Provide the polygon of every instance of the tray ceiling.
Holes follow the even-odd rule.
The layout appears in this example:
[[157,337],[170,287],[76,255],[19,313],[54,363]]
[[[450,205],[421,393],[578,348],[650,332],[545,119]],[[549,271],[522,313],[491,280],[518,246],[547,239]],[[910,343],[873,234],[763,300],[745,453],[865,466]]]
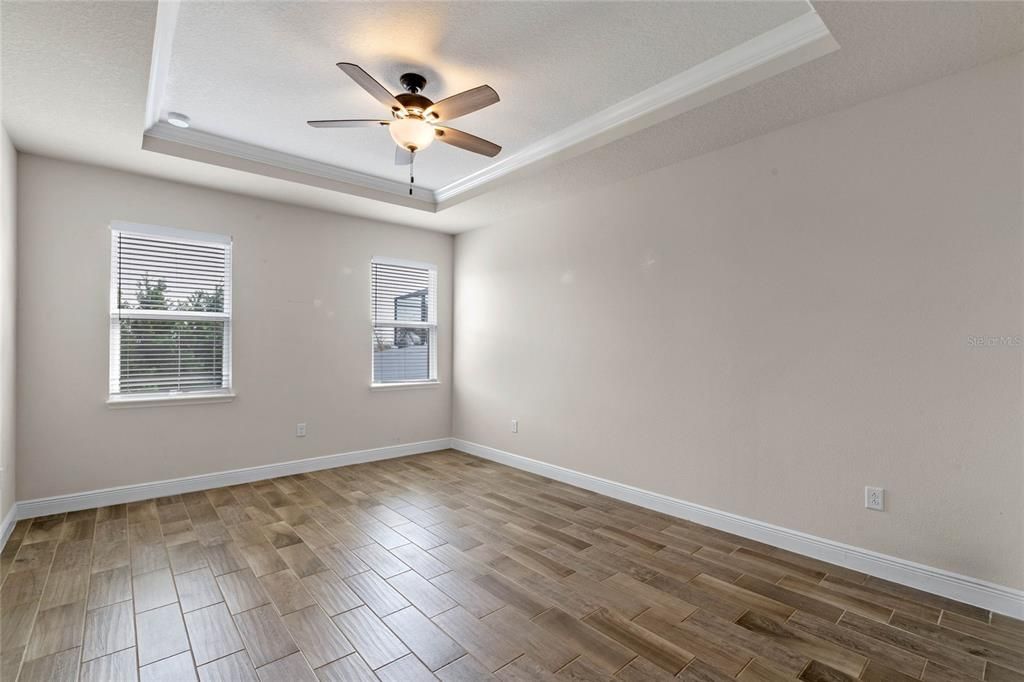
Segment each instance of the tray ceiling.
[[[535,209],[572,194],[604,191],[625,180],[665,166],[1019,52],[1024,48],[1024,4],[1017,2],[821,2],[816,9],[667,79],[676,100],[660,108],[642,93],[618,101],[511,156],[500,155],[492,164],[456,183],[453,195],[428,193],[409,202],[402,182],[355,173],[358,183],[342,180],[344,169],[192,129],[188,138],[173,142],[159,136],[158,111],[146,111],[163,95],[167,72],[176,21],[167,35],[166,4],[150,0],[55,2],[4,0],[0,5],[0,39],[3,124],[19,152],[61,158],[226,191],[325,210],[354,219],[370,219],[450,232],[474,229],[514,215],[527,220]],[[822,24],[841,47],[819,58],[797,46],[819,41]],[[509,101],[505,91],[506,101],[466,118],[466,130]],[[581,17],[600,3],[575,3]],[[637,13],[652,3],[637,2]]]
[[[600,3],[526,2],[452,3],[160,2],[155,35],[148,108],[148,149],[268,174],[430,210],[462,193],[588,142],[587,149],[659,121],[654,112],[678,113],[679,101],[733,78],[739,88],[751,81],[747,71],[816,43],[814,48],[756,78],[767,77],[837,47],[809,4],[805,0],[772,2],[604,2]],[[454,121],[452,126],[502,144],[503,152],[493,160],[438,143],[416,157],[417,194],[407,196],[408,168],[394,165],[394,146],[386,129],[312,129],[306,119],[387,117],[382,107],[333,65],[340,60],[358,63],[393,92],[400,92],[399,75],[410,70],[428,78],[424,94],[436,100],[487,82],[499,92],[502,102]],[[170,111],[188,114],[193,128],[183,131],[164,123]]]

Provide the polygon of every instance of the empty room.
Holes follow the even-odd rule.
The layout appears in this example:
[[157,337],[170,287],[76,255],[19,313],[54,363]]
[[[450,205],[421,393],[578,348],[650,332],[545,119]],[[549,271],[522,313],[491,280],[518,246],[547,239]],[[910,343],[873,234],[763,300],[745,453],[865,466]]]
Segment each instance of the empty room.
[[1024,1],[578,0],[367,2],[296,0],[0,0],[0,679],[4,682],[332,682],[351,681],[1024,682]]

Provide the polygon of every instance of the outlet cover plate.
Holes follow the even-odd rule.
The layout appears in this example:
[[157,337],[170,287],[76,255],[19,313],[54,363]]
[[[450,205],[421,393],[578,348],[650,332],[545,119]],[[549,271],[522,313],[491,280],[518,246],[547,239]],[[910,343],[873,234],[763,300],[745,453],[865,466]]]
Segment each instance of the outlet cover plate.
[[884,489],[879,487],[873,487],[867,486],[865,489],[865,508],[880,511],[884,511]]

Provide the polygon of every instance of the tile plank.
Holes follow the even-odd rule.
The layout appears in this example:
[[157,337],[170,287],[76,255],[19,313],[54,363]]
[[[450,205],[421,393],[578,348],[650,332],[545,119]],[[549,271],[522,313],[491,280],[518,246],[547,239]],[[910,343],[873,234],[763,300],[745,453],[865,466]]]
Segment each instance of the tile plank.
[[300,580],[290,568],[285,570],[263,576],[258,579],[280,614],[285,615],[305,608],[316,603],[313,598]]
[[257,673],[261,682],[317,682],[317,677],[310,668],[307,662],[300,653],[294,653],[257,669]]
[[79,678],[80,682],[138,682],[138,672],[135,647],[119,651],[115,653],[88,661],[83,662],[80,669]]
[[187,652],[163,659],[140,668],[139,673],[140,682],[195,682],[197,678],[191,655]]
[[243,651],[213,661],[198,668],[200,682],[259,682],[258,677],[247,654]]
[[433,618],[433,622],[470,653],[475,659],[492,672],[500,668],[524,653],[524,648],[508,641],[490,627],[461,607],[458,606]]
[[406,607],[410,604],[405,598],[386,581],[373,571],[367,571],[345,579],[347,585],[377,616],[382,617]]
[[411,570],[391,578],[387,582],[403,596],[429,618],[456,606],[456,602],[442,591],[414,571]]
[[185,613],[221,602],[224,599],[215,577],[208,566],[194,571],[178,574],[174,578],[181,608]]
[[338,615],[332,619],[361,657],[372,669],[378,668],[409,653],[408,649],[396,635],[366,606],[361,606]]
[[364,604],[362,600],[334,571],[328,570],[305,577],[302,581],[307,590],[320,607],[324,609],[328,616],[333,616]]
[[222,602],[184,614],[185,625],[189,636],[196,665],[200,666],[215,660],[242,650],[243,644],[227,607]]
[[38,611],[24,656],[25,661],[29,661],[80,646],[82,642],[85,617],[85,600]]
[[354,648],[319,606],[313,605],[283,616],[285,624],[302,653],[315,669],[355,652]]
[[143,666],[189,650],[189,643],[179,606],[175,603],[136,614],[136,631],[139,665]]
[[430,670],[437,670],[466,654],[464,649],[443,631],[414,607],[408,607],[382,618],[384,622]]
[[99,608],[88,612],[86,617],[82,660],[87,661],[133,647],[135,643],[134,615],[131,603],[126,600],[112,605]]
[[266,591],[251,569],[247,568],[235,572],[217,576],[216,581],[227,605],[231,614],[237,614],[270,603],[270,598]]
[[321,668],[316,669],[315,672],[320,682],[377,682],[378,678],[357,653],[350,655]]
[[298,648],[280,617],[272,605],[268,604],[235,615],[234,620],[252,662],[257,669],[273,661],[298,651]]
[[608,609],[602,608],[584,618],[583,622],[629,649],[643,656],[662,669],[674,675],[679,673],[696,655],[664,639]]

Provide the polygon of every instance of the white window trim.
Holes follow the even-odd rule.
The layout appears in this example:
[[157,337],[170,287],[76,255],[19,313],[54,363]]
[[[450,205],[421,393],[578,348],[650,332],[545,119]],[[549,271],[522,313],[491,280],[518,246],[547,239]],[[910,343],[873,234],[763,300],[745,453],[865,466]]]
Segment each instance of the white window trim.
[[219,391],[178,393],[161,393],[134,395],[108,395],[107,404],[109,408],[125,408],[182,405],[209,404],[231,402],[237,395],[231,390],[223,390]]
[[424,388],[438,386],[442,383],[440,380],[426,380],[422,381],[382,383],[371,383],[370,388],[371,391],[382,391],[416,388]]
[[[235,397],[232,371],[233,317],[233,238],[229,235],[123,221],[112,221],[109,227],[111,232],[110,311],[108,385],[107,405],[112,408],[217,403],[233,401]],[[171,313],[163,311],[135,311],[126,313],[120,309],[115,283],[118,275],[118,264],[116,246],[116,237],[119,232],[162,237],[188,243],[203,244],[217,243],[226,245],[225,271],[225,288],[230,302],[229,311],[224,313],[192,312]],[[224,388],[207,391],[176,391],[135,394],[123,394],[111,392],[120,383],[120,334],[115,332],[115,321],[121,319],[157,319],[166,317],[177,319],[217,319],[226,321],[226,330],[223,351],[224,358],[222,372]]]
[[426,328],[430,330],[431,339],[429,361],[429,372],[433,378],[418,381],[378,383],[374,381],[374,353],[372,341],[370,345],[370,380],[369,387],[370,391],[387,390],[396,390],[428,387],[440,385],[437,348],[438,336],[437,311],[438,304],[437,287],[437,266],[432,263],[389,257],[372,257],[370,263],[370,281],[372,290],[373,264],[401,266],[428,270],[433,274],[432,296],[431,305],[429,309],[431,320],[427,322],[397,321],[378,321],[374,319],[373,303],[371,294],[370,326],[371,336],[375,326],[408,328],[413,327]]
[[110,230],[161,237],[199,244],[214,243],[224,244],[231,246],[233,242],[232,236],[215,233],[147,224],[118,221],[111,221]]

